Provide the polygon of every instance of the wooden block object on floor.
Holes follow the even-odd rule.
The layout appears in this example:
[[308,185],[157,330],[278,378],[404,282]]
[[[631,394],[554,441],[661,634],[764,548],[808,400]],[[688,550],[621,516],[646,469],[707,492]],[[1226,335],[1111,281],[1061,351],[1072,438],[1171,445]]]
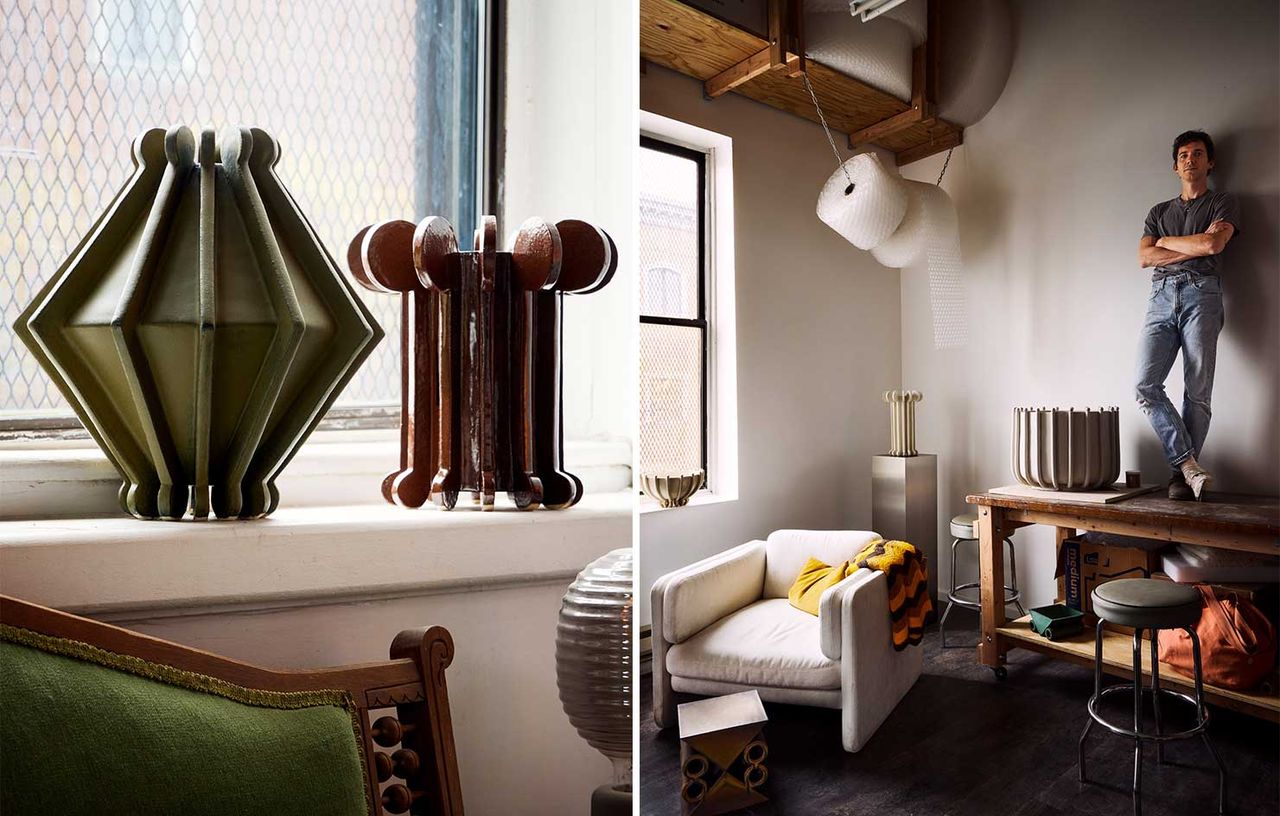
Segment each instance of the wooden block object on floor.
[[769,775],[763,763],[768,754],[763,731],[767,718],[758,694],[755,690],[678,705],[679,732],[681,741],[681,795],[683,816],[710,816],[734,811],[767,801],[760,789]]

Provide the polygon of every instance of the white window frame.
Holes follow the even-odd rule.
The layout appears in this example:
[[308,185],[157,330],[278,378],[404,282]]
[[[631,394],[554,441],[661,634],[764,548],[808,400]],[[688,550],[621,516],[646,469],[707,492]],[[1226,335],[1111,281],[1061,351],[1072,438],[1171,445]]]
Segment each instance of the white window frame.
[[[686,507],[737,501],[739,489],[737,403],[735,261],[734,252],[734,209],[732,137],[642,110],[639,114],[640,135],[706,153],[706,238],[707,278],[705,285],[708,353],[707,392],[707,465],[709,489],[697,492]],[[640,513],[664,511],[655,499],[645,496],[640,503]],[[637,473],[639,448],[637,441]]]

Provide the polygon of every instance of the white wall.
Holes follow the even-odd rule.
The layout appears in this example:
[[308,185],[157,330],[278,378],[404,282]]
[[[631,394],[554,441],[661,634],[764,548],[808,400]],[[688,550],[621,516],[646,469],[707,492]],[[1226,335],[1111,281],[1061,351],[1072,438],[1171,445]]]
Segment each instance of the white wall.
[[899,272],[878,265],[819,221],[814,213],[819,189],[837,166],[820,127],[733,94],[704,102],[699,82],[651,64],[640,83],[641,108],[733,137],[736,246],[739,485],[738,501],[647,513],[640,520],[640,624],[649,623],[648,590],[656,578],[677,567],[783,527],[868,529],[870,522],[870,457],[887,447],[888,419],[881,391],[900,386]]
[[620,265],[613,281],[602,291],[580,297],[566,296],[563,355],[565,433],[568,438],[632,439],[635,425],[635,333],[620,328],[631,324],[634,315],[635,259],[633,170],[636,144],[638,15],[634,2],[583,0],[525,0],[508,5],[507,120],[504,192],[503,240],[527,218],[535,215],[553,221],[569,218],[586,220],[607,231],[618,246]]
[[[1224,255],[1225,329],[1220,337],[1213,420],[1202,461],[1215,476],[1214,489],[1274,495],[1280,488],[1280,278],[1276,231],[1280,221],[1278,7],[1272,0],[1218,4],[1148,0],[1141,2],[1022,3],[1015,6],[1016,53],[1009,85],[986,118],[967,130],[942,183],[958,205],[970,317],[968,348],[936,352],[931,343],[927,279],[923,268],[901,273],[903,385],[923,391],[918,447],[939,453],[940,541],[948,540],[944,521],[962,510],[964,494],[1013,482],[1008,463],[1013,405],[1120,406],[1123,469],[1141,469],[1147,483],[1169,478],[1158,443],[1133,398],[1137,333],[1146,308],[1150,274],[1134,258],[1149,206],[1179,194],[1170,154],[1173,137],[1186,129],[1205,129],[1215,138],[1220,156],[1210,184],[1240,196],[1243,227]],[[1018,531],[1019,574],[1033,604],[1052,601],[1053,549],[1047,527]],[[933,182],[941,168],[942,155],[908,166],[905,176]],[[1167,386],[1176,405],[1181,403],[1181,366],[1177,363]]]

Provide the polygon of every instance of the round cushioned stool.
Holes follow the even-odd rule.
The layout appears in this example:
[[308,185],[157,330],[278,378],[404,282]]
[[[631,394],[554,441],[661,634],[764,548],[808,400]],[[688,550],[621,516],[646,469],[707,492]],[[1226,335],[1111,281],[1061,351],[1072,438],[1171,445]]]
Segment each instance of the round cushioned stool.
[[[956,549],[962,541],[978,541],[977,514],[964,514],[953,517],[950,524],[953,541],[951,546],[950,581],[951,589],[948,593],[948,604],[941,618],[939,625],[942,648],[948,648],[945,636],[945,623],[954,605],[977,611],[981,610],[980,595],[980,581],[956,585]],[[1020,592],[1018,588],[1015,551],[1011,540],[1007,537],[1003,539],[1007,547],[1009,564],[1009,584],[1004,587],[1006,605],[1011,604],[1015,605],[1021,615],[1027,615],[1020,602]],[[979,592],[972,598],[965,597],[960,593],[975,589]]]
[[[1157,762],[1163,764],[1163,745],[1165,741],[1200,736],[1212,755],[1219,772],[1218,814],[1225,814],[1226,780],[1224,767],[1206,732],[1209,716],[1204,704],[1200,644],[1194,627],[1201,614],[1201,596],[1194,587],[1148,579],[1120,579],[1101,584],[1092,592],[1092,602],[1098,618],[1095,641],[1095,691],[1088,703],[1089,720],[1079,740],[1079,780],[1085,783],[1085,741],[1095,721],[1114,733],[1134,738],[1134,775],[1132,789],[1135,816],[1141,813],[1141,766],[1143,741],[1154,741],[1157,748]],[[1190,635],[1193,651],[1195,697],[1160,687],[1158,656],[1158,633],[1159,629],[1183,629]],[[1134,682],[1102,687],[1102,658],[1104,621],[1133,628],[1133,664]],[[1195,725],[1181,732],[1163,733],[1161,713],[1161,697],[1183,701],[1193,706],[1196,713]],[[1133,696],[1133,725],[1131,729],[1109,721],[1098,711],[1099,702],[1107,694],[1130,692]],[[1142,730],[1142,634],[1145,629],[1150,633],[1151,693],[1155,719],[1155,732]]]

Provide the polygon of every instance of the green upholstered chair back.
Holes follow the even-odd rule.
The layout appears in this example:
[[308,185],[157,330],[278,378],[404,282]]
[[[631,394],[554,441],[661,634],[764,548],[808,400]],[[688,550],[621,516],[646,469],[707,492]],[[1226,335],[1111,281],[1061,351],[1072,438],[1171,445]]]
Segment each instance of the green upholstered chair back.
[[267,670],[0,595],[0,789],[0,813],[15,814],[179,813],[361,816],[365,814],[463,814],[444,674],[454,651],[448,631],[438,627],[403,632],[392,642],[390,662],[307,671]]

